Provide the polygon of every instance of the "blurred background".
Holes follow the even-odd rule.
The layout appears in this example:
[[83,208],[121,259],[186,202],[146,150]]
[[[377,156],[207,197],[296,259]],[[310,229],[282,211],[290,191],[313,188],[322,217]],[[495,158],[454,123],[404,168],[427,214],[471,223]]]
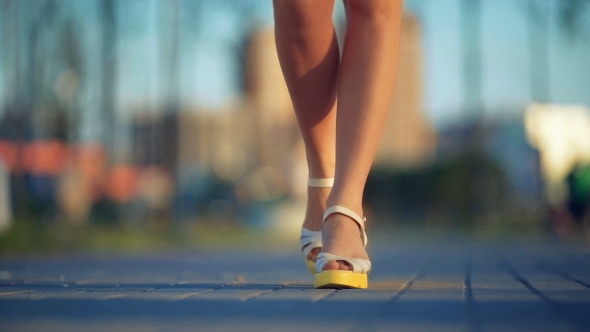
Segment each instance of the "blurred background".
[[[230,241],[239,242],[255,232],[281,234],[295,242],[304,215],[307,171],[304,150],[276,55],[271,1],[251,0],[0,0],[0,252],[101,248],[152,248],[204,245]],[[590,227],[590,0],[405,0],[398,83],[376,160],[365,190],[365,211],[374,227],[394,232],[400,229],[457,229],[480,234],[555,234],[562,238],[584,238]],[[340,37],[346,28],[341,2],[333,17]]]

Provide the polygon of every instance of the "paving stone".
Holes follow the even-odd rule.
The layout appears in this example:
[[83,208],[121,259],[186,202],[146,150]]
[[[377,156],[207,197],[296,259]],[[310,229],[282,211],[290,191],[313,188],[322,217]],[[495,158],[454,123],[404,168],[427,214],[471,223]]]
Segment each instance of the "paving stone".
[[163,288],[150,291],[136,292],[127,294],[125,298],[127,299],[148,300],[176,301],[186,299],[199,294],[206,292],[210,292],[214,290],[213,288]]
[[506,256],[499,254],[480,261],[474,264],[471,279],[471,287],[474,301],[473,315],[484,330],[493,330],[497,331],[508,330],[517,331],[525,326],[527,330],[552,331],[573,331],[574,327],[554,311],[552,307],[536,294],[527,289],[513,274],[510,269],[512,259],[517,263],[519,259],[513,252],[506,261]]
[[20,297],[25,296],[32,293],[37,291],[36,289],[28,287],[27,288],[19,287],[3,287],[0,291],[0,299],[4,299]]
[[393,281],[381,282],[370,282],[369,289],[361,290],[340,290],[328,296],[323,300],[328,301],[347,301],[360,302],[364,301],[379,302],[385,302],[390,301],[402,288],[407,287],[408,281],[399,281],[391,280]]
[[105,256],[83,254],[25,258],[0,259],[0,271],[8,271],[0,284],[0,331],[58,330],[63,331],[121,330],[130,331],[224,331],[228,330],[251,331],[269,330],[408,331],[582,331],[589,325],[590,299],[590,258],[588,250],[574,245],[546,245],[526,242],[476,243],[449,238],[426,242],[373,242],[371,253],[374,268],[370,276],[370,288],[365,290],[317,290],[313,288],[313,276],[307,272],[296,250],[292,253],[231,252],[221,253],[179,253]]
[[229,300],[246,301],[260,296],[264,294],[269,293],[281,287],[279,286],[248,285],[242,286],[230,286],[208,292],[203,292],[196,295],[187,299],[192,300]]
[[299,301],[314,302],[318,301],[335,292],[335,290],[329,289],[315,289],[310,286],[295,286],[293,287],[286,287],[273,291],[264,293],[253,299],[253,300],[258,301]]

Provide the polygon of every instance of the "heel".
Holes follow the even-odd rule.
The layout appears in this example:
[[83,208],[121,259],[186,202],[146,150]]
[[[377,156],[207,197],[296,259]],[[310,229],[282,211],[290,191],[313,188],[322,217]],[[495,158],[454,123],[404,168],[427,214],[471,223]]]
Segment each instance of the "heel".
[[[302,227],[300,240],[301,250],[307,267],[311,274],[315,274],[316,270],[316,262],[309,259],[309,255],[312,250],[316,248],[322,248],[322,231],[312,231]],[[335,178],[308,178],[308,187],[320,187],[327,188],[332,187]]]

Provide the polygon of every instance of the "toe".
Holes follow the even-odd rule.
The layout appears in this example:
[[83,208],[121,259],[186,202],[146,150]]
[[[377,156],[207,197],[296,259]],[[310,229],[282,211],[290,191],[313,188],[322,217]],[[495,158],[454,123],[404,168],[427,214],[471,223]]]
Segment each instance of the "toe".
[[349,263],[348,263],[344,261],[329,261],[324,265],[322,270],[324,271],[329,270],[335,270],[352,271],[352,268]]
[[323,271],[330,270],[339,270],[340,268],[340,263],[336,261],[329,261],[328,263],[327,261],[323,267]]
[[338,261],[339,265],[339,270],[351,271],[353,270],[351,265],[347,262],[345,261]]

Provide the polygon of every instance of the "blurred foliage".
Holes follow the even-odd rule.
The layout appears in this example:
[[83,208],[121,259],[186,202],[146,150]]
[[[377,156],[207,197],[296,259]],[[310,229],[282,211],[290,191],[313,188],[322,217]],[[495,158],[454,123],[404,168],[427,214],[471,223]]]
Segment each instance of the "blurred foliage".
[[572,40],[577,38],[583,33],[587,33],[583,21],[587,11],[590,6],[590,0],[560,0],[558,3],[558,19],[559,25],[567,34]]
[[434,219],[439,225],[452,226],[469,229],[474,227],[477,220],[506,210],[509,187],[507,176],[499,164],[486,154],[475,151],[461,153],[424,169],[410,170],[373,169],[366,185],[365,198],[371,211],[382,219],[392,219],[396,222],[412,221],[414,223],[427,223]]
[[0,233],[0,255],[6,255],[30,253],[52,253],[85,251],[94,252],[146,252],[166,250],[213,250],[218,251],[233,250],[237,248],[262,250],[269,249],[276,250],[287,246],[291,249],[295,247],[297,239],[293,237],[287,238],[278,233],[271,236],[264,232],[256,232],[249,228],[237,226],[233,223],[220,220],[213,220],[173,227],[164,227],[160,225],[154,225],[139,227],[112,226],[102,225],[83,225],[76,227],[64,223],[60,223],[52,225],[22,220],[17,220],[11,228]]

